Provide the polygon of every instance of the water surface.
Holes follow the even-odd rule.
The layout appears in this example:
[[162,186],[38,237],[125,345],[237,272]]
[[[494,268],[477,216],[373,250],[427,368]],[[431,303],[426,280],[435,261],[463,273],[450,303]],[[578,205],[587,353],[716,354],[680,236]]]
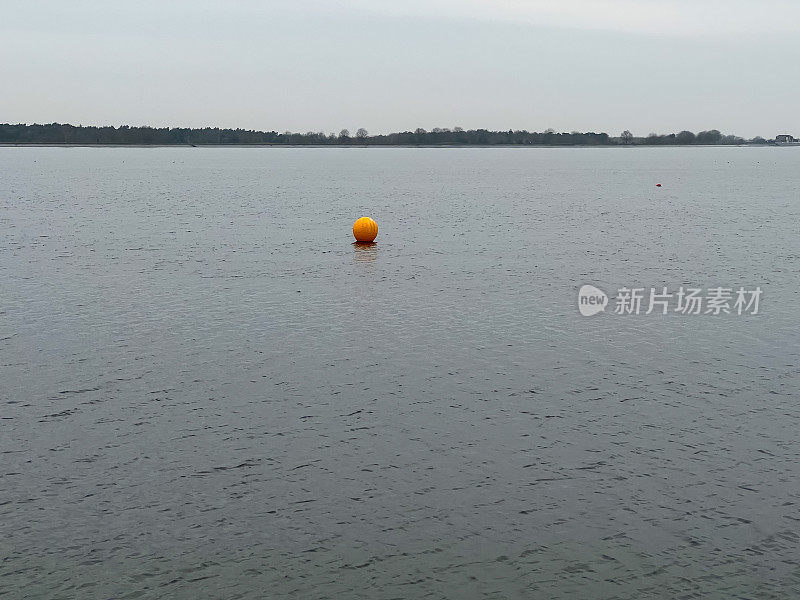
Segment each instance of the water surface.
[[[798,295],[800,152],[790,148],[471,149],[0,148],[0,598],[618,598],[790,598],[800,594]],[[583,282],[614,292],[619,286],[762,286],[764,294],[758,316],[579,316],[575,294]],[[349,227],[364,214],[381,225],[376,246],[353,246]]]

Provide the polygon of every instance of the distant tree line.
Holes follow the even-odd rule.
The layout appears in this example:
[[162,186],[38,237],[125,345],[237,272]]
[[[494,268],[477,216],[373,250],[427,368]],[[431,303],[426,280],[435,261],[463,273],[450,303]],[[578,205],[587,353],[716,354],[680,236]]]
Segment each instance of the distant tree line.
[[[605,133],[586,132],[558,133],[551,129],[539,133],[525,130],[492,131],[484,129],[466,130],[459,127],[426,129],[385,134],[371,135],[361,127],[353,137],[346,128],[337,133],[311,132],[304,133],[211,128],[157,128],[146,126],[135,127],[125,126],[116,127],[78,126],[66,124],[53,123],[49,124],[0,124],[0,143],[12,144],[119,145],[317,145],[330,146],[468,145],[592,146],[637,145],[734,144],[746,143],[745,139],[732,135],[723,135],[717,130],[703,131],[697,134],[687,131],[662,135],[653,133],[646,137],[635,137],[627,130],[618,137],[612,137]],[[763,138],[755,138],[749,143],[764,143]]]
[[648,137],[641,139],[640,143],[644,145],[663,145],[714,144],[741,144],[747,142],[743,138],[733,135],[723,135],[719,130],[702,131],[697,134],[684,130],[677,134],[671,133],[672,134],[661,135],[654,133],[649,134]]

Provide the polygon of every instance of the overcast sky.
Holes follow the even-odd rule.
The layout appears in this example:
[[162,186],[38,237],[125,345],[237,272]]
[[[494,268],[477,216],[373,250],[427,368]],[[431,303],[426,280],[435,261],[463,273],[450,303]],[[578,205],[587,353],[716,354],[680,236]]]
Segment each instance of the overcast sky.
[[619,132],[626,128],[637,134],[714,128],[748,137],[786,132],[800,135],[800,0],[136,0],[0,0],[0,122],[244,127],[253,129],[329,132],[364,127],[373,132],[456,126],[472,128]]

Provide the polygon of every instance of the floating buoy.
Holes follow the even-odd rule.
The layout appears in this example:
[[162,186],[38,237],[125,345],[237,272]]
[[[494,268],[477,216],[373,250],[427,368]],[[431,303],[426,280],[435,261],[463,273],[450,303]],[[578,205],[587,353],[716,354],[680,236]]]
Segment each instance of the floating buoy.
[[656,187],[662,187],[662,184],[658,183],[657,185],[656,183]]
[[358,242],[373,242],[377,236],[378,232],[378,225],[374,220],[368,217],[361,217],[353,224],[353,235]]

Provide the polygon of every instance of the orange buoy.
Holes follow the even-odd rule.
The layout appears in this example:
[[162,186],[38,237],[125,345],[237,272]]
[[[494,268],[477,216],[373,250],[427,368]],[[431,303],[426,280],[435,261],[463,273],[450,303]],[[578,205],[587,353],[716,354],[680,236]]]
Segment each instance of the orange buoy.
[[353,235],[358,242],[373,242],[377,236],[378,232],[378,225],[374,220],[368,217],[361,217],[353,224]]

